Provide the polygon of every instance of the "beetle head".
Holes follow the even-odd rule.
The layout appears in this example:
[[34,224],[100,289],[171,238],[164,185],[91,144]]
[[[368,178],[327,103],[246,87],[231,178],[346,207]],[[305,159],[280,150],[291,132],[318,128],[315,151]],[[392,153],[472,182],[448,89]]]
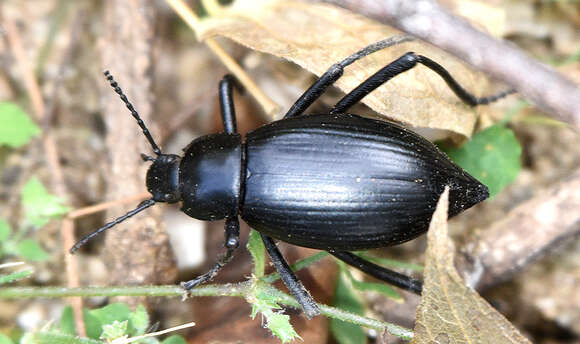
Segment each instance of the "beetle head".
[[147,172],[146,183],[148,191],[152,194],[153,198],[151,198],[157,202],[175,203],[181,200],[181,194],[179,190],[179,166],[181,158],[179,156],[171,154],[161,154],[155,159],[145,156],[144,159],[154,161]]

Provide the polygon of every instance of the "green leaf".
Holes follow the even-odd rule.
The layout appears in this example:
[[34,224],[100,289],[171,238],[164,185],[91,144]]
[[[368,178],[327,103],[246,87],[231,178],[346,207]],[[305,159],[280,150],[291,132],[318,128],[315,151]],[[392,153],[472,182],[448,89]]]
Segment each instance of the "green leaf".
[[0,344],[14,344],[12,340],[7,336],[3,334],[0,333]]
[[366,282],[356,280],[348,269],[346,268],[341,270],[346,276],[354,289],[365,292],[371,291],[380,293],[398,302],[402,302],[403,298],[396,292],[394,288],[384,283],[380,283]]
[[101,335],[102,331],[102,324],[99,318],[91,313],[92,311],[87,309],[83,309],[83,319],[85,326],[85,330],[88,337],[94,339],[99,339]]
[[20,271],[16,271],[16,272],[5,275],[0,275],[0,285],[10,283],[26,278],[30,277],[33,273],[33,271],[31,270],[24,270]]
[[247,248],[251,254],[254,262],[254,275],[258,278],[264,276],[265,266],[265,247],[261,238],[260,233],[254,230],[251,230],[247,246]]
[[178,335],[173,335],[160,342],[163,344],[187,344],[187,343],[184,338]]
[[101,335],[101,339],[112,340],[123,337],[127,335],[128,325],[128,320],[123,321],[113,321],[113,323],[103,325],[103,331]]
[[39,227],[43,226],[52,218],[56,218],[65,214],[71,209],[64,205],[62,200],[58,197],[47,192],[47,191],[42,184],[37,178],[31,178],[25,185],[22,190],[22,200],[24,207],[27,221],[33,225]]
[[71,306],[66,306],[63,311],[61,315],[60,322],[60,331],[63,333],[74,335],[76,334],[76,330],[73,311]]
[[144,306],[140,304],[135,311],[129,314],[129,321],[131,325],[134,330],[131,334],[132,336],[144,334],[147,330],[149,326],[149,316]]
[[266,326],[271,330],[273,334],[277,337],[284,343],[290,342],[299,335],[295,331],[289,320],[290,318],[289,316],[280,312],[274,312],[266,316],[267,321]]
[[116,321],[123,321],[128,320],[131,312],[127,305],[120,303],[113,303],[98,309],[91,310],[89,313],[97,318],[103,325],[110,324]]
[[0,102],[0,145],[6,145],[15,148],[17,148],[25,144],[33,137],[39,134],[40,130],[32,121],[28,115],[16,104],[8,102]]
[[0,220],[0,242],[3,242],[7,240],[10,235],[12,231],[11,227],[10,226],[5,220],[1,219]]
[[489,188],[490,193],[490,197],[493,197],[509,184],[514,181],[520,170],[521,166],[520,157],[522,148],[516,139],[512,130],[502,125],[494,125],[474,135],[471,140],[458,149],[444,149],[447,154],[459,165]]
[[256,283],[251,294],[251,295],[246,296],[246,300],[252,305],[252,312],[251,317],[254,319],[257,313],[261,313],[265,320],[265,326],[277,337],[284,343],[287,343],[296,338],[300,338],[290,323],[290,317],[282,313],[281,307],[277,304],[275,296],[268,292],[269,285],[256,279]]
[[[335,307],[361,315],[364,313],[364,307],[357,295],[355,295],[349,285],[348,278],[345,273],[346,268],[342,265],[338,265],[341,266],[339,276],[337,281],[333,303]],[[330,324],[330,329],[334,337],[339,344],[363,344],[367,343],[367,338],[363,330],[360,326],[332,318]]]
[[104,342],[92,339],[82,338],[69,334],[52,331],[43,332],[31,333],[27,333],[22,339],[20,343],[23,344],[102,344]]
[[19,242],[18,242],[16,246],[18,255],[27,260],[32,261],[43,261],[47,260],[50,256],[48,254],[35,240],[31,239],[25,239]]

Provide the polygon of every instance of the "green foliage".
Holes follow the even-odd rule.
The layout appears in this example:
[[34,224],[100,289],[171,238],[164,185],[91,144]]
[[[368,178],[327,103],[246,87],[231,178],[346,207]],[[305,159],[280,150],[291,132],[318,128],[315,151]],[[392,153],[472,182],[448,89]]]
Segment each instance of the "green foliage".
[[46,261],[49,257],[48,253],[33,239],[24,239],[18,243],[16,247],[17,249],[17,255],[18,255],[26,260],[33,261]]
[[113,321],[113,323],[103,325],[102,329],[103,329],[100,339],[103,339],[107,341],[111,341],[120,338],[125,337],[127,332],[128,326],[128,320],[120,322],[121,321]]
[[490,127],[476,134],[466,143],[461,147],[456,149],[454,148],[443,147],[443,150],[459,165],[489,188],[490,196],[493,197],[509,184],[514,181],[520,170],[521,166],[520,157],[522,148],[516,139],[512,130],[500,124]]
[[150,320],[147,312],[144,306],[139,304],[135,311],[129,314],[129,320],[137,334],[145,334],[150,325]]
[[0,333],[0,344],[13,344],[14,342],[13,343],[12,339],[5,335]]
[[[145,334],[150,326],[149,317],[144,307],[140,304],[133,313],[124,303],[114,303],[101,308],[92,310],[83,309],[83,317],[88,338],[82,340],[96,340],[103,339],[110,341],[120,338],[139,336]],[[69,336],[77,334],[76,333],[72,308],[68,307],[63,311],[58,328],[49,332],[51,333],[61,335],[65,334]],[[184,338],[174,335],[161,342],[164,344],[180,344],[185,343]],[[139,340],[135,343],[148,344],[152,344],[160,342],[157,338],[152,337],[148,337]],[[69,343],[85,343],[80,341],[73,341]],[[81,340],[78,336],[76,340]]]
[[161,342],[163,344],[187,344],[184,338],[180,336],[176,335],[172,335]]
[[[364,313],[364,307],[358,295],[355,294],[349,284],[349,279],[345,272],[346,268],[340,263],[340,272],[336,284],[333,305],[338,308],[352,312],[361,315]],[[339,344],[363,344],[367,343],[367,338],[363,330],[359,325],[353,324],[336,319],[331,319],[330,325],[330,329],[334,337]]]
[[60,198],[47,192],[41,182],[36,178],[31,178],[24,186],[21,191],[21,195],[22,205],[24,209],[24,217],[18,230],[13,230],[5,220],[0,219],[0,259],[5,255],[16,256],[28,261],[46,261],[50,256],[37,241],[25,237],[31,227],[36,229],[45,225],[52,219],[60,217],[68,212],[71,208],[64,206]]
[[266,284],[258,280],[256,280],[251,296],[246,298],[250,304],[251,302],[252,308],[251,317],[254,318],[259,313],[265,318],[265,326],[277,337],[284,343],[288,343],[297,338],[300,338],[290,323],[290,317],[287,315],[282,313],[283,311],[279,304],[276,302],[277,298],[269,293]]
[[7,102],[0,102],[0,145],[6,145],[10,147],[17,148],[25,144],[33,137],[40,133],[40,129],[32,122],[28,115],[20,107],[13,103]]
[[105,344],[101,341],[92,339],[82,338],[69,334],[52,331],[41,331],[43,332],[32,333],[28,333],[21,339],[20,344]]
[[17,256],[29,261],[42,261],[46,260],[50,257],[46,252],[37,242],[32,239],[26,238],[22,239],[23,230],[15,233],[7,222],[0,218],[0,258],[5,255]]
[[2,242],[6,241],[9,237],[12,231],[9,224],[7,222],[0,218],[0,242]]
[[0,275],[0,285],[10,283],[26,278],[30,277],[33,273],[32,270],[21,270],[23,271],[18,271],[5,275]]
[[254,276],[258,278],[264,276],[265,266],[265,247],[262,241],[260,234],[255,230],[251,230],[250,235],[248,241],[247,248],[251,254],[253,259],[254,265]]
[[278,338],[284,343],[289,342],[296,338],[300,338],[292,326],[288,315],[283,314],[281,308],[276,301],[276,297],[272,296],[268,291],[268,285],[257,278],[264,276],[265,262],[265,248],[258,231],[251,230],[250,236],[247,247],[253,257],[254,263],[254,276],[256,277],[252,292],[246,299],[252,306],[251,318],[254,318],[259,313],[265,318],[265,326]]
[[33,177],[26,183],[21,192],[22,202],[24,207],[26,219],[29,223],[37,227],[41,227],[48,223],[51,219],[59,217],[70,211],[70,208],[64,205],[62,200],[58,197],[47,192],[47,191],[39,180]]

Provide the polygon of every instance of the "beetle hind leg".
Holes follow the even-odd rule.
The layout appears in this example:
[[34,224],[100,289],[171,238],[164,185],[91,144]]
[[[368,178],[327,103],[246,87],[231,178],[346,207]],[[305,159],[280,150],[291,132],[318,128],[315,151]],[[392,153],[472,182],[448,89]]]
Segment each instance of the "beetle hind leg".
[[239,246],[239,222],[237,216],[226,219],[225,232],[225,240],[224,245],[226,249],[226,253],[221,257],[218,260],[210,270],[204,274],[199,276],[192,280],[186,282],[182,282],[181,286],[187,291],[201,284],[211,281],[226,264],[230,262],[233,257],[235,249]]
[[376,278],[384,281],[399,288],[421,295],[422,289],[422,283],[421,281],[375,264],[350,252],[342,251],[329,251],[329,253],[346,263]]
[[344,113],[352,106],[357,103],[370,93],[396,76],[413,68],[418,64],[422,64],[438,74],[447,84],[450,89],[465,103],[470,106],[484,105],[498,100],[506,96],[516,92],[513,88],[490,96],[479,98],[465,90],[451,75],[445,68],[434,61],[424,56],[416,54],[413,52],[408,52],[396,60],[390,63],[365,80],[358,86],[342,98],[332,109],[330,113]]
[[303,309],[305,314],[309,319],[321,313],[320,309],[312,297],[291,269],[278,249],[273,239],[263,234],[261,234],[262,239],[273,264],[278,272],[280,273],[281,279]]

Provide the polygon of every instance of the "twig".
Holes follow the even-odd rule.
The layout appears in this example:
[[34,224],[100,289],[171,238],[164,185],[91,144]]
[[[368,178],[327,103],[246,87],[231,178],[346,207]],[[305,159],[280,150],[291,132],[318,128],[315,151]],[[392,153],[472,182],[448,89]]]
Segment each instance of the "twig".
[[[265,94],[236,62],[219,44],[214,38],[208,38],[203,41],[218,57],[222,61],[229,71],[233,73],[237,79],[257,101],[264,110],[266,114],[273,118],[280,113],[281,107],[273,101]],[[183,0],[166,0],[167,2],[174,10],[190,27],[194,32],[198,32],[199,19],[195,13],[188,6]]]
[[66,215],[66,218],[73,219],[89,215],[95,213],[110,209],[120,205],[128,204],[133,203],[137,201],[143,200],[151,196],[149,192],[143,192],[138,194],[122,198],[112,201],[100,203],[95,205],[73,210]]
[[441,48],[491,76],[509,84],[539,107],[558,119],[580,128],[580,87],[565,78],[547,66],[531,58],[513,45],[495,39],[476,29],[464,20],[453,15],[433,0],[419,0],[415,1],[397,0],[309,0],[313,2],[325,2],[340,6],[390,25]]
[[460,269],[470,285],[483,290],[507,279],[555,246],[580,234],[580,168],[572,176],[556,185],[541,192],[537,196],[513,209],[506,217],[482,231],[480,236],[472,238],[460,251],[458,263]]

